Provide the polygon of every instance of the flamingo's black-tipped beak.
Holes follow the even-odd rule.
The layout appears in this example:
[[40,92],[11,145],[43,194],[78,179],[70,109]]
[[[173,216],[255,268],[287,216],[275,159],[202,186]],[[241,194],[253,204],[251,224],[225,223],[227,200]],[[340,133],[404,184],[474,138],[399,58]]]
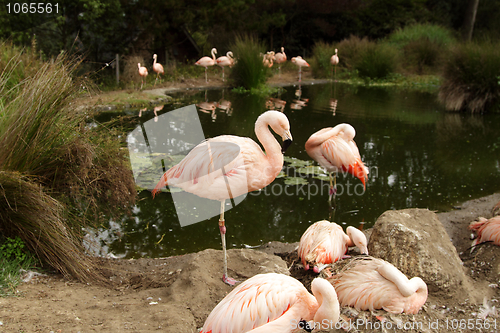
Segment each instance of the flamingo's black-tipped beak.
[[284,154],[288,148],[292,143],[293,141],[291,139],[287,139],[285,140],[284,141],[282,147],[282,153]]

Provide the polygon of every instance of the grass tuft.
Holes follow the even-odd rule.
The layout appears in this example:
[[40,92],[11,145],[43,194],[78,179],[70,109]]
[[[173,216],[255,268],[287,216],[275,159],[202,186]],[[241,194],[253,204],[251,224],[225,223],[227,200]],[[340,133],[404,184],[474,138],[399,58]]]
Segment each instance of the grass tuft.
[[234,45],[229,48],[233,50],[236,60],[236,62],[232,69],[229,79],[233,80],[236,86],[240,86],[248,90],[259,88],[259,86],[265,85],[266,81],[270,74],[268,68],[264,67],[263,62],[263,58],[259,55],[265,52],[265,47],[256,37],[250,36],[240,36],[236,38]]

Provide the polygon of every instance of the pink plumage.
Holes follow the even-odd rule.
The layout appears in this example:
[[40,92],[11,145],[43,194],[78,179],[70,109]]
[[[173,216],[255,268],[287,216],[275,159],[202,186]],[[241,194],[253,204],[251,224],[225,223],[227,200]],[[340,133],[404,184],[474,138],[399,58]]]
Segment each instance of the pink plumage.
[[287,58],[287,57],[284,51],[284,47],[281,47],[281,52],[276,53],[275,55],[275,59],[276,63],[280,64],[286,62]]
[[479,220],[473,222],[469,225],[469,229],[475,231],[477,234],[477,238],[473,242],[472,246],[476,246],[478,244],[489,241],[492,241],[494,245],[500,246],[500,216],[496,216],[489,219],[484,218],[479,216]]
[[235,64],[234,63],[233,53],[230,51],[229,50],[226,54],[226,56],[222,56],[216,59],[216,61],[217,65],[222,67],[223,73],[222,77],[224,82],[224,68],[227,66],[231,67]]
[[[288,119],[283,113],[272,110],[260,115],[255,124],[255,132],[258,139],[264,147],[265,153],[259,145],[249,138],[227,135],[218,136],[204,141],[191,150],[183,160],[163,174],[152,192],[153,197],[166,185],[175,186],[201,197],[221,201],[221,209],[219,225],[224,256],[224,264],[223,281],[233,286],[236,281],[227,277],[227,268],[225,234],[224,205],[226,199],[233,198],[246,193],[264,188],[274,180],[283,167],[283,154],[292,141]],[[282,148],[270,130],[269,127],[285,141]]]
[[147,77],[148,73],[148,71],[146,67],[141,66],[140,62],[139,64],[138,62],[138,72],[141,77],[141,90],[142,88],[144,79]]
[[305,145],[305,149],[309,156],[319,163],[329,173],[335,173],[345,171],[360,179],[364,186],[366,185],[367,176],[369,172],[362,161],[356,143],[354,142],[355,132],[354,128],[348,124],[340,124],[334,127],[323,128],[310,136]]
[[329,282],[321,278],[317,278],[312,281],[311,288],[314,295],[313,297],[299,281],[289,276],[273,273],[256,275],[240,284],[215,307],[206,320],[200,333],[239,333],[250,332],[254,333],[275,332],[284,333],[301,331],[301,320],[310,321],[320,324],[326,322],[334,326],[339,318],[339,305],[334,288]]
[[298,256],[300,257],[305,270],[309,270],[309,262],[313,265],[315,271],[318,272],[318,267],[322,265],[333,263],[341,259],[347,251],[349,246],[358,246],[363,254],[368,254],[366,237],[361,231],[353,227],[348,227],[348,234],[344,233],[342,227],[335,223],[324,220],[313,223],[304,233],[300,239],[298,250]]
[[310,65],[300,56],[296,56],[298,57],[293,57],[290,61],[298,66],[299,66],[299,82],[301,82],[301,77],[302,67],[310,67]]
[[409,280],[404,274],[391,264],[381,259],[370,257],[357,257],[347,264],[341,272],[328,279],[334,287],[337,293],[339,301],[342,306],[351,306],[359,310],[368,310],[373,311],[379,309],[383,309],[391,313],[400,313],[417,314],[426,301],[428,294],[427,286],[421,278],[415,277]]
[[339,50],[335,49],[335,54],[333,55],[332,56],[330,60],[331,64],[335,66],[339,63],[338,51]]
[[161,73],[162,75],[164,74],[164,70],[163,66],[159,63],[157,63],[157,54],[154,54],[153,57],[154,60],[153,65],[153,69],[156,74],[157,74],[155,82],[156,85],[156,81],[160,75]]
[[212,48],[211,52],[212,58],[205,56],[199,59],[195,64],[195,65],[204,67],[205,68],[205,72],[206,82],[208,82],[207,75],[207,69],[209,66],[213,66],[216,62],[216,58],[215,55],[217,52],[216,48]]

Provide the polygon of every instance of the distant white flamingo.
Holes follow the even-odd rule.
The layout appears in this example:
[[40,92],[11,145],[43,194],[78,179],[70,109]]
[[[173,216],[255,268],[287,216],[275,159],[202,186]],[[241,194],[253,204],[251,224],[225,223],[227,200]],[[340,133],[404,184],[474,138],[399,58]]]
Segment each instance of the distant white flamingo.
[[209,66],[213,66],[216,62],[216,58],[215,55],[217,52],[216,48],[212,48],[211,52],[212,58],[205,56],[199,59],[195,64],[195,65],[205,67],[205,72],[206,82],[208,82],[207,75],[207,69]]
[[[164,70],[163,66],[159,63],[157,63],[157,54],[154,54],[153,57],[154,60],[153,65],[153,69],[156,73],[157,74],[154,86],[155,86],[159,76],[164,74]],[[161,76],[160,78],[160,84],[161,82]]]
[[310,67],[310,65],[300,56],[296,56],[298,57],[293,57],[290,61],[298,66],[299,66],[299,82],[301,82],[301,72],[302,72],[301,68],[304,67]]
[[[339,62],[338,51],[339,50],[335,49],[335,54],[333,55],[332,56],[330,60],[331,64],[334,66],[335,72],[335,80],[336,78],[336,67]],[[332,70],[333,72],[333,67]]]
[[[183,160],[165,172],[152,192],[154,197],[165,185],[180,187],[187,192],[195,194],[201,197],[221,201],[219,225],[224,256],[224,264],[223,281],[229,284],[234,284],[235,280],[227,277],[227,262],[225,236],[226,230],[224,216],[225,199],[233,198],[249,192],[261,189],[270,184],[280,172],[283,166],[283,154],[292,141],[289,122],[285,114],[274,110],[270,110],[260,115],[255,124],[255,132],[258,139],[264,147],[265,153],[253,139],[236,136],[224,135],[215,137],[204,141],[191,150]],[[269,128],[269,127],[284,140],[282,149]]]
[[232,67],[234,64],[234,60],[233,53],[230,51],[229,50],[226,54],[226,56],[222,56],[216,59],[217,66],[218,65],[222,67],[223,74],[222,72],[223,83],[224,81],[224,70],[225,66],[226,66]]
[[138,70],[139,74],[141,77],[141,91],[143,86],[144,80],[147,76],[148,75],[148,71],[146,67],[142,67],[140,63],[138,63]]
[[393,265],[388,262],[378,258],[368,257],[356,257],[343,268],[341,272],[326,279],[334,286],[338,296],[339,301],[342,306],[351,306],[359,310],[368,310],[373,311],[379,309],[383,309],[391,313],[397,314],[402,313],[413,314],[417,314],[426,301],[428,294],[428,289],[426,283],[419,277],[414,277],[409,279],[398,269]]
[[300,239],[298,250],[298,256],[300,257],[305,270],[309,269],[309,263],[313,263],[313,270],[317,273],[321,270],[324,265],[336,262],[344,256],[348,249],[348,247],[357,246],[362,254],[368,254],[367,244],[367,240],[363,232],[354,227],[350,226],[346,229],[347,235],[343,230],[341,226],[335,223],[324,220],[315,223],[308,227]]
[[307,290],[302,283],[292,277],[281,274],[270,273],[255,275],[238,286],[225,297],[212,311],[206,320],[200,333],[267,333],[271,332],[286,333],[298,332],[301,328],[310,327],[314,333],[326,325],[333,328],[338,321],[340,314],[340,308],[335,290],[327,280],[320,278],[315,278],[311,284],[312,296]]
[[281,75],[281,64],[286,62],[287,61],[287,57],[284,51],[284,47],[281,47],[281,52],[276,53],[275,56],[275,60],[276,62],[279,66],[279,75]]

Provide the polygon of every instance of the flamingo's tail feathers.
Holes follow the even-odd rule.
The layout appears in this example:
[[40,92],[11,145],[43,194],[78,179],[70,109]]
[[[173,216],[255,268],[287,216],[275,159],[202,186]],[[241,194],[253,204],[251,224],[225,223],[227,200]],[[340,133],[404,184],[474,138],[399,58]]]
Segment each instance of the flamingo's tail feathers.
[[479,217],[479,219],[480,220],[471,222],[468,228],[470,229],[468,230],[478,231],[488,220],[482,217]]
[[162,188],[166,187],[167,183],[167,178],[165,174],[160,178],[160,180],[152,191],[152,195],[153,197],[154,198],[156,194],[160,192]]

